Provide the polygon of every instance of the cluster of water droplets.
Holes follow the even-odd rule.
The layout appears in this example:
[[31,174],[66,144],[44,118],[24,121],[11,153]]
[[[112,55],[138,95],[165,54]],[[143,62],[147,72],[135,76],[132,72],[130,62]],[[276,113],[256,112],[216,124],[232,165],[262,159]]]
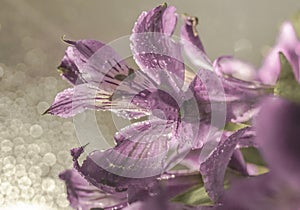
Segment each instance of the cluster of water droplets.
[[72,159],[68,150],[79,145],[76,139],[72,120],[64,119],[48,115],[42,115],[53,100],[57,92],[61,91],[68,84],[53,77],[43,77],[31,75],[27,71],[28,65],[22,63],[15,66],[8,66],[0,63],[0,87],[1,91],[0,100],[0,202],[0,208],[19,202],[44,204],[55,209],[68,209],[69,204],[66,193],[65,184],[58,178],[58,174],[64,170],[72,167]]

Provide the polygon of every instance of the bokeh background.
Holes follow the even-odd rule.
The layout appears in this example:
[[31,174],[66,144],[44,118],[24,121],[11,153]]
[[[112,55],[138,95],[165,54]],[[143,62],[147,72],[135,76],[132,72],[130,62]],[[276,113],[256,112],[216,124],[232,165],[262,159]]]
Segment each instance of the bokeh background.
[[[69,209],[64,184],[58,178],[59,172],[71,167],[72,163],[69,153],[70,148],[79,146],[74,130],[72,119],[61,119],[57,117],[41,115],[54,99],[56,93],[69,86],[67,82],[61,79],[56,69],[64,53],[66,46],[60,39],[64,35],[69,39],[96,39],[108,42],[125,35],[129,35],[136,19],[142,11],[147,10],[164,2],[156,1],[122,1],[112,0],[108,1],[94,0],[85,1],[81,0],[54,0],[50,1],[30,0],[0,0],[0,147],[0,209]],[[263,56],[274,42],[281,22],[286,19],[300,8],[300,0],[277,1],[269,0],[260,1],[236,0],[217,0],[213,1],[205,0],[192,0],[186,1],[172,0],[167,2],[176,6],[179,14],[186,13],[199,17],[198,29],[209,56],[213,59],[221,55],[233,55],[259,66]],[[99,117],[102,130],[108,138],[112,138],[114,127],[109,113],[101,113]]]

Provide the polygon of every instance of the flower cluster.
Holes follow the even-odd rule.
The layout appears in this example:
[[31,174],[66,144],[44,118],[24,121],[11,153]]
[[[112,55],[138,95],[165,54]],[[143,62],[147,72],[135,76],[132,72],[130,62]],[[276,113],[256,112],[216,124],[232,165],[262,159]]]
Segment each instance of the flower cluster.
[[[69,45],[59,67],[61,74],[73,87],[58,93],[52,106],[45,112],[62,117],[72,117],[87,109],[112,111],[120,116],[137,122],[120,130],[114,137],[115,147],[104,150],[93,148],[81,165],[78,160],[87,146],[71,149],[74,164],[74,168],[61,173],[59,177],[65,181],[71,206],[75,209],[125,209],[129,210],[140,209],[252,209],[300,209],[300,152],[300,103],[300,42],[292,22],[286,22],[282,25],[277,42],[265,59],[262,66],[258,69],[249,64],[230,56],[222,56],[213,61],[208,58],[197,31],[197,18],[184,15],[179,41],[175,41],[173,35],[177,22],[177,16],[175,7],[163,4],[147,12],[142,12],[134,26],[130,39],[133,58],[138,66],[138,70],[131,68],[112,47],[101,42],[93,40],[66,41]],[[197,69],[196,73],[189,70],[184,58],[184,53]],[[181,167],[173,167],[175,163]]]

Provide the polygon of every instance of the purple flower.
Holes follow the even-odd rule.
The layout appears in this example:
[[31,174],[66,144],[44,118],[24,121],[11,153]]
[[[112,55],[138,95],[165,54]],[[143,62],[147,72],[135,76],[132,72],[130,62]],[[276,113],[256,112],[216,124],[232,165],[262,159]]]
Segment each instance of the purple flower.
[[[183,25],[181,29],[181,42],[175,42],[172,37],[177,21],[177,16],[175,7],[164,4],[140,15],[133,29],[131,39],[131,47],[134,58],[141,70],[132,70],[111,47],[95,40],[65,41],[70,45],[67,49],[59,68],[62,73],[62,77],[74,86],[58,93],[52,105],[45,113],[66,117],[71,117],[88,109],[113,111],[123,117],[130,119],[136,119],[153,114],[151,119],[133,124],[120,130],[114,137],[116,147],[104,151],[96,150],[89,154],[80,166],[78,159],[83,152],[83,147],[73,149],[71,153],[74,161],[74,167],[87,182],[84,182],[74,171],[66,171],[60,176],[67,182],[69,199],[74,208],[87,208],[96,207],[103,194],[115,202],[116,207],[121,208],[132,202],[145,200],[146,204],[144,203],[134,205],[147,205],[148,200],[154,207],[160,198],[150,198],[153,190],[155,193],[164,176],[168,177],[165,189],[168,199],[194,184],[190,174],[186,176],[179,175],[169,170],[173,163],[183,158],[192,149],[197,152],[197,158],[192,160],[188,157],[184,160],[191,163],[193,169],[199,170],[199,153],[206,154],[200,169],[205,178],[204,182],[209,194],[214,201],[218,201],[223,192],[223,177],[228,163],[243,173],[247,174],[244,161],[236,146],[250,144],[244,135],[248,128],[233,134],[228,138],[224,133],[216,149],[210,148],[210,140],[216,142],[222,133],[225,122],[244,122],[250,120],[257,108],[256,101],[266,95],[269,88],[263,84],[226,76],[220,68],[221,62],[225,57],[221,57],[212,64],[205,51],[196,29],[197,19],[192,17],[185,16]],[[199,70],[196,75],[186,70],[182,54],[182,48]],[[95,205],[90,202],[89,195],[96,196]],[[172,182],[173,177],[176,181],[172,189],[168,184]],[[175,151],[169,158],[169,150]],[[104,207],[110,207],[104,202]]]
[[300,175],[300,169],[299,165],[300,157],[299,153],[300,147],[299,135],[300,121],[300,108],[299,104],[292,103],[280,98],[268,98],[265,102],[256,121],[255,127],[257,132],[256,142],[258,143],[264,158],[269,165],[270,171],[266,174],[261,175],[242,180],[236,181],[232,186],[225,194],[222,199],[223,205],[219,209],[238,209],[236,210],[251,209],[259,210],[268,209],[281,210],[300,209],[300,183],[299,179]]

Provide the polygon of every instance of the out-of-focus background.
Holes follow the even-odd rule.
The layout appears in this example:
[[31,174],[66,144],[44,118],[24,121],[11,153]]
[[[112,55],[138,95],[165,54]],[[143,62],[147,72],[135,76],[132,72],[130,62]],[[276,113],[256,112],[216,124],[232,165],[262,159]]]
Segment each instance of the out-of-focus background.
[[[57,178],[59,173],[72,165],[69,149],[79,145],[74,130],[72,119],[61,119],[57,117],[40,115],[49,106],[58,92],[69,86],[66,81],[61,79],[56,69],[64,53],[66,46],[60,39],[64,35],[69,39],[97,39],[105,42],[109,42],[122,36],[129,35],[136,19],[142,11],[147,10],[163,2],[137,1],[63,0],[42,1],[38,0],[0,0],[0,146],[0,209],[68,209],[68,204],[64,183]],[[274,42],[281,22],[286,19],[300,8],[300,0],[275,1],[271,0],[260,1],[232,0],[223,1],[195,0],[184,1],[173,0],[168,3],[175,5],[179,14],[186,13],[199,17],[198,29],[209,56],[213,59],[221,55],[234,55],[259,66],[263,56]],[[108,114],[104,113],[100,115],[103,131],[112,137],[114,128]]]

